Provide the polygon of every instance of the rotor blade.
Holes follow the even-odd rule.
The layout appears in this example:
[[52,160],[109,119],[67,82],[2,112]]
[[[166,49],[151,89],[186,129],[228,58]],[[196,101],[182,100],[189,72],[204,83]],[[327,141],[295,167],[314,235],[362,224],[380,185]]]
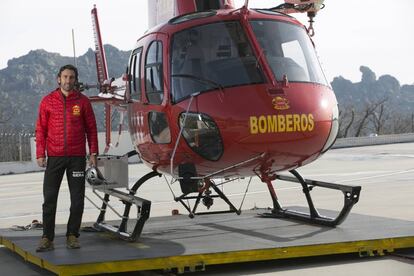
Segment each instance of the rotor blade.
[[102,43],[102,39],[100,29],[96,5],[94,5],[94,7],[91,11],[93,30],[94,34],[95,46],[95,56],[96,60],[97,72],[98,82],[102,85],[107,79],[108,81],[108,73],[106,61],[105,51]]

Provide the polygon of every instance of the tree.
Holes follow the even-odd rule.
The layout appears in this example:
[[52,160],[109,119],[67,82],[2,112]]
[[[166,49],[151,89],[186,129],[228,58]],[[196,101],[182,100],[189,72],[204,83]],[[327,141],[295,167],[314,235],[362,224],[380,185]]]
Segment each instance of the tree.
[[385,121],[385,110],[384,103],[383,103],[379,106],[378,110],[373,112],[370,117],[370,120],[374,127],[374,132],[378,134],[382,134]]
[[390,129],[390,133],[394,134],[407,133],[411,131],[413,122],[412,120],[412,116],[409,115],[405,116],[401,114],[397,114],[395,113],[392,117],[392,124],[389,129]]
[[377,108],[382,105],[387,101],[387,98],[386,98],[384,99],[383,99],[378,102],[366,105],[366,106],[362,113],[363,114],[361,118],[358,123],[358,127],[357,125],[356,130],[355,136],[357,137],[361,136],[363,129],[366,128],[367,123],[370,116],[373,116],[374,113]]
[[339,132],[338,137],[343,138],[347,137],[350,129],[354,121],[355,117],[355,112],[353,108],[346,108],[345,111],[341,110],[339,112]]

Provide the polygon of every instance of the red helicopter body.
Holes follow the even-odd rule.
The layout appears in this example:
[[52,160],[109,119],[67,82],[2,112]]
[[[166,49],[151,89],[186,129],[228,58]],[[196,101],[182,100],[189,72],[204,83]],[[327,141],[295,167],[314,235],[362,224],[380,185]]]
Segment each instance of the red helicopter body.
[[[198,177],[213,174],[215,177],[246,176],[255,175],[254,170],[264,166],[274,172],[293,169],[313,161],[331,146],[337,133],[337,103],[333,92],[326,81],[316,57],[311,40],[302,24],[292,17],[276,12],[242,9],[222,9],[181,15],[148,31],[137,43],[128,65],[130,100],[128,107],[129,129],[134,144],[144,162],[155,170],[165,173],[171,173],[171,157],[173,166],[173,174],[178,175],[178,164],[194,163]],[[179,134],[188,108],[188,115],[181,138]],[[270,46],[278,48],[273,50],[263,49]],[[293,50],[287,49],[288,45],[293,45]],[[179,139],[175,152],[175,143]]]
[[[105,193],[100,214],[95,227],[116,233],[123,239],[134,240],[139,236],[146,220],[149,216],[150,202],[134,196],[140,186],[150,178],[164,174],[172,176],[171,184],[178,180],[183,195],[173,198],[188,210],[190,216],[205,214],[234,212],[240,214],[242,209],[237,209],[215,183],[215,179],[224,180],[220,185],[244,177],[258,176],[262,182],[266,183],[273,203],[272,212],[263,216],[290,218],[323,225],[334,226],[342,222],[358,200],[361,187],[355,187],[304,179],[295,169],[314,161],[333,145],[338,131],[338,110],[336,98],[321,69],[311,38],[313,31],[312,23],[317,11],[323,7],[322,0],[285,0],[284,4],[268,9],[248,9],[248,0],[241,9],[234,9],[233,1],[225,0],[208,1],[204,0],[148,1],[150,10],[162,10],[163,14],[150,18],[153,25],[165,21],[153,27],[138,39],[130,57],[125,74],[122,78],[108,80],[105,57],[101,40],[96,8],[92,10],[95,34],[97,68],[100,93],[98,97],[90,97],[95,101],[104,102],[106,112],[107,150],[110,145],[110,109],[112,105],[127,111],[129,130],[133,144],[142,161],[153,170],[139,179],[129,190],[129,195],[102,185],[94,187]],[[272,182],[277,179],[301,183],[309,208],[309,214],[283,208],[279,203]],[[314,205],[310,193],[314,187],[318,187],[338,190],[344,194],[344,206],[335,219],[320,215]],[[126,205],[120,228],[114,228],[104,223],[104,216],[110,195],[121,198]],[[196,212],[200,201],[210,210],[215,196],[223,200],[229,205],[229,210],[220,211]],[[137,205],[140,217],[132,233],[126,231],[129,211],[132,204]],[[307,28],[286,13],[307,12],[311,25]],[[97,182],[89,176],[89,183],[107,183],[106,179]],[[278,174],[282,171],[289,171],[294,177]],[[196,200],[192,208],[189,200]]]

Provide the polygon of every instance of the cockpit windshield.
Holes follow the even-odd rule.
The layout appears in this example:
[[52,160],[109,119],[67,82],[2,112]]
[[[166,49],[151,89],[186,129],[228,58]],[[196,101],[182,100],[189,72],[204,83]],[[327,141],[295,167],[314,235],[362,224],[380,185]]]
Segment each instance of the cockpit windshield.
[[298,82],[312,82],[327,85],[327,82],[319,63],[313,46],[305,30],[302,28],[293,24],[270,20],[252,20],[250,22],[257,40],[261,47],[269,65],[271,68],[276,79],[280,82],[285,74],[289,81]]
[[228,21],[193,27],[179,32],[174,35],[171,47],[172,51],[171,60],[171,88],[173,101],[176,102],[186,98],[192,94],[209,90],[264,82],[264,77],[248,40],[239,22],[235,21]]

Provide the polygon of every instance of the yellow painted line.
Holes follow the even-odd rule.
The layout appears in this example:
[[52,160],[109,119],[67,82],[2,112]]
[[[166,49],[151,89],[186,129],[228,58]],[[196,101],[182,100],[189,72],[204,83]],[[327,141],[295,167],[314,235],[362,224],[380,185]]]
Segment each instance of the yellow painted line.
[[404,237],[369,240],[300,246],[285,247],[277,248],[222,252],[203,254],[175,256],[168,257],[106,262],[72,265],[65,265],[57,266],[49,263],[40,258],[18,248],[11,242],[3,238],[0,242],[13,251],[21,255],[24,259],[59,275],[83,275],[104,273],[119,272],[138,271],[162,269],[175,269],[190,268],[198,266],[206,266],[211,265],[271,260],[339,254],[367,252],[372,252],[376,251],[380,254],[385,251],[391,252],[397,249],[414,247],[414,237]]
[[29,252],[22,249],[12,242],[6,239],[7,238],[0,237],[0,241],[2,245],[21,256],[24,260],[32,263],[40,267],[58,274],[58,266],[56,266],[38,257],[33,255]]

